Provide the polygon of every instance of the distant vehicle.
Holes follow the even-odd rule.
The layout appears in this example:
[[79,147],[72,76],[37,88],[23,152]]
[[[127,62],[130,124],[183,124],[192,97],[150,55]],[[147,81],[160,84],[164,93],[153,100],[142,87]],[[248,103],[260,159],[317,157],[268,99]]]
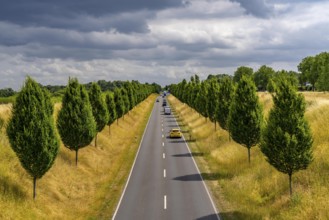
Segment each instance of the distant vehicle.
[[168,107],[164,107],[164,114],[166,115],[170,115],[171,113],[171,109]]
[[156,102],[159,102],[159,99],[156,99]]
[[182,133],[179,128],[174,128],[170,130],[169,138],[170,137],[171,138],[181,138],[182,137]]
[[164,101],[162,104],[163,107],[168,105],[167,104],[165,101]]

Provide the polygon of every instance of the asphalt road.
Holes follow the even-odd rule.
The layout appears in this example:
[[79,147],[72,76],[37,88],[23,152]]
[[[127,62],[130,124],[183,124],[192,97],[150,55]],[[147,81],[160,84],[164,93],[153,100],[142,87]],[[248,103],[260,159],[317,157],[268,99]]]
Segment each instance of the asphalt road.
[[193,219],[204,220],[219,219],[217,212],[210,195],[205,185],[193,158],[183,138],[177,139],[169,139],[168,135],[171,128],[177,127],[177,122],[173,115],[163,115],[162,98],[159,98],[160,102],[155,103],[138,152],[126,186],[114,215],[112,219],[119,220],[128,220],[132,219],[137,220],[180,219],[178,220]]

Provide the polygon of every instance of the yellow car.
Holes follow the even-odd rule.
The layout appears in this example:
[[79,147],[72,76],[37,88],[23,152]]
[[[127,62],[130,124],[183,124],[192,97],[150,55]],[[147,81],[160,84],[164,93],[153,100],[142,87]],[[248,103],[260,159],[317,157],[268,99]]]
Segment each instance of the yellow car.
[[181,133],[180,129],[176,128],[174,128],[170,130],[169,137],[172,138],[181,138],[182,136],[182,131]]

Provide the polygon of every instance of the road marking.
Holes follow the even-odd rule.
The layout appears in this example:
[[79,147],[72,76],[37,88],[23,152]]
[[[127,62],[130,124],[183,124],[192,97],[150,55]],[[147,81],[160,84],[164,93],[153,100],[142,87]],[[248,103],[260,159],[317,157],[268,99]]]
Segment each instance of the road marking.
[[164,142],[162,142],[162,146],[164,147]]
[[164,135],[162,133],[162,138],[164,138]]
[[163,153],[163,159],[165,159],[165,153]]
[[165,179],[166,177],[166,169],[164,169],[164,173],[163,174]]
[[164,131],[163,127],[162,129],[162,133]]
[[166,211],[167,207],[167,197],[168,196],[164,195],[164,208]]

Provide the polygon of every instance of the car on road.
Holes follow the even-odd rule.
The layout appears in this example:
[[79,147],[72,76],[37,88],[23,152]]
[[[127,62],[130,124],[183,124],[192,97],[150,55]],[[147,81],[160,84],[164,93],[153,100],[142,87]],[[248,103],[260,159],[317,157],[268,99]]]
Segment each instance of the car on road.
[[171,114],[171,110],[170,107],[164,107],[164,114],[166,115],[170,115]]
[[159,102],[159,99],[156,99],[156,102]]
[[166,106],[167,106],[167,105],[166,101],[163,101],[162,105],[163,107]]
[[172,138],[181,138],[182,137],[182,133],[179,128],[174,128],[170,130],[169,137]]

